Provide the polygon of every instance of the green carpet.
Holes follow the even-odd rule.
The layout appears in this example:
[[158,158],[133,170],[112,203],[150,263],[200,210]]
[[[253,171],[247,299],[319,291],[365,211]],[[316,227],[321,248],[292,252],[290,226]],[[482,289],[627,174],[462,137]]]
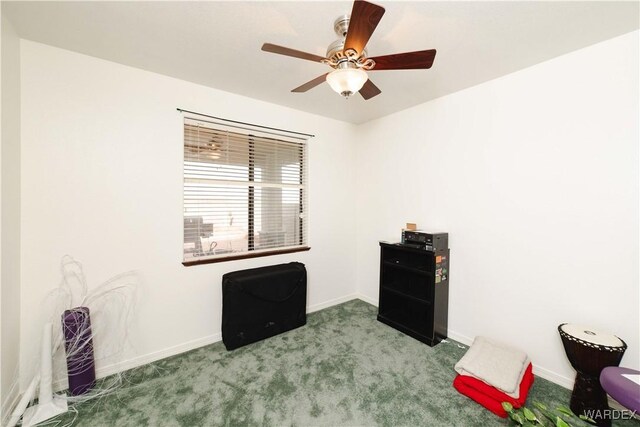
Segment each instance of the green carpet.
[[[307,326],[228,353],[221,342],[128,371],[125,385],[111,396],[76,406],[78,413],[76,417],[69,413],[60,418],[60,422],[80,426],[309,426],[507,426],[506,422],[455,391],[452,385],[454,376],[453,365],[466,352],[454,342],[445,342],[431,348],[375,320],[377,309],[358,299],[308,315]],[[528,400],[534,399],[553,405],[568,404],[569,391],[537,377]],[[640,427],[639,421],[624,421],[613,425]]]

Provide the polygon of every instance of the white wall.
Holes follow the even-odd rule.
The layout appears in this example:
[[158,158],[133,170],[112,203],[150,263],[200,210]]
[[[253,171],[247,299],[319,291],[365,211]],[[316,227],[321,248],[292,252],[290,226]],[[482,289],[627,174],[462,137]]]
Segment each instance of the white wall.
[[17,388],[13,388],[17,375],[19,351],[20,311],[20,42],[10,22],[2,14],[1,29],[1,132],[0,171],[1,219],[0,228],[1,232],[0,299],[0,425],[8,414],[8,410],[17,394]]
[[[355,176],[352,168],[355,152],[351,125],[48,46],[24,40],[22,44],[22,329],[22,375],[24,381],[33,372],[28,364],[37,348],[41,328],[34,316],[47,292],[55,288],[60,280],[59,265],[62,256],[69,253],[82,263],[91,288],[118,273],[133,269],[139,271],[144,280],[139,293],[135,323],[129,335],[135,347],[126,355],[127,367],[221,339],[221,275],[230,271],[292,261],[305,262],[309,274],[308,303],[312,310],[346,298],[355,292],[355,250],[349,243],[355,241],[355,205],[351,196],[355,190]],[[310,252],[190,267],[182,266],[182,118],[177,107],[231,119],[316,134],[309,144],[310,220]]]
[[639,369],[640,355],[638,213],[638,144],[639,140],[638,75],[638,35],[637,31],[360,126],[358,142],[358,290],[373,302],[378,299],[379,240],[399,240],[401,227],[407,222],[417,222],[419,226],[450,232],[451,264],[449,327],[451,337],[467,341],[480,334],[512,342],[530,354],[540,374],[570,387],[574,373],[566,358],[556,328],[562,322],[578,323],[615,333],[630,345],[622,364]]
[[[452,336],[464,340],[481,333],[510,341],[528,351],[537,365],[537,372],[568,386],[573,375],[555,329],[560,322],[579,322],[615,332],[630,344],[622,365],[639,367],[638,215],[638,31],[361,126],[347,124],[31,42],[22,41],[22,318],[23,380],[31,376],[28,363],[37,351],[40,329],[34,314],[46,293],[58,285],[61,255],[70,254],[83,262],[91,287],[120,272],[136,268],[144,279],[130,337],[135,346],[125,357],[131,366],[220,339],[220,276],[228,271],[294,260],[305,262],[309,270],[309,305],[317,308],[350,297],[356,290],[369,300],[378,300],[378,239],[398,239],[401,226],[408,221],[450,232],[452,263],[449,325]],[[176,106],[229,118],[317,134],[310,144],[310,252],[186,268],[181,265],[182,168],[181,121]]]

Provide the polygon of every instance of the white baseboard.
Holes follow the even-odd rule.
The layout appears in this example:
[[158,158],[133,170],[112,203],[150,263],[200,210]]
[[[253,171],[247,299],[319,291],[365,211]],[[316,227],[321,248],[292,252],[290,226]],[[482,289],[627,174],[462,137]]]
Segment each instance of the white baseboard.
[[[189,351],[221,341],[222,339],[221,333],[217,333],[205,337],[193,340],[155,352],[135,357],[134,358],[101,367],[96,370],[96,377],[101,378],[121,372]],[[349,301],[358,297],[356,294],[350,294],[345,296],[333,299],[325,302],[312,305],[307,307],[307,312],[310,313]]]
[[470,346],[473,342],[473,338],[467,336],[456,332],[449,329],[447,332],[448,339],[449,338],[467,346]]
[[211,335],[193,340],[174,346],[161,350],[143,355],[130,359],[105,366],[96,369],[96,377],[101,378],[121,372],[179,354],[221,341],[221,333],[217,333]]
[[368,303],[376,307],[378,307],[379,303],[379,301],[375,299],[369,297],[359,293],[355,293],[357,294],[354,294],[354,298],[356,298]]
[[[206,337],[194,340],[162,350],[114,364],[102,367],[95,372],[98,379],[104,377],[173,356],[208,345],[221,341],[221,333],[217,333]],[[355,293],[327,301],[322,303],[315,304],[307,307],[307,312],[311,313],[355,299],[359,299],[377,307],[379,302],[356,292]],[[534,364],[533,369],[534,374],[570,390],[573,389],[574,379],[570,379],[557,374],[549,370],[538,366]],[[448,337],[463,344],[468,346],[472,344],[473,339],[465,335],[449,330]],[[614,400],[609,397],[609,405],[613,408],[621,410],[625,409]],[[16,394],[15,399],[19,396]]]
[[[96,378],[99,379],[163,359],[205,346],[216,342],[221,341],[221,333],[213,334],[212,335],[190,341],[158,351],[139,356],[126,360],[114,363],[96,368]],[[68,388],[67,378],[63,378],[53,382],[53,387],[54,391],[61,391]]]
[[547,380],[563,387],[570,390],[573,389],[575,378],[567,378],[554,372],[547,369],[534,364],[533,367],[533,371],[534,375],[538,376]]
[[[120,362],[101,367],[96,372],[97,379],[121,372],[179,354],[221,341],[221,333],[217,333],[205,337],[193,340],[155,352],[139,356]],[[320,303],[311,305],[307,307],[307,312],[312,313],[333,306],[355,299],[359,299],[372,305],[378,306],[378,301],[357,292]],[[574,380],[567,378],[547,369],[534,364],[534,374],[561,386],[568,389],[572,389]],[[448,337],[463,344],[468,346],[472,344],[473,338],[466,336],[455,331],[449,330]],[[59,390],[65,387],[59,382],[55,388]]]
[[336,305],[355,299],[359,298],[358,294],[354,293],[350,294],[344,296],[329,300],[328,301],[312,305],[307,307],[307,313],[311,313]]

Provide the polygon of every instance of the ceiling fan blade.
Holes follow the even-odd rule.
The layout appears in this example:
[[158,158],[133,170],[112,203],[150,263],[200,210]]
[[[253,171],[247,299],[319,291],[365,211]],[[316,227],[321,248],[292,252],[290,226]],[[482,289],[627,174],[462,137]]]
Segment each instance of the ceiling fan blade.
[[261,49],[263,51],[297,58],[316,62],[320,62],[325,59],[324,57],[292,49],[268,43],[264,43]]
[[366,100],[376,96],[381,93],[381,90],[369,79],[368,79],[360,90],[359,92],[362,97]]
[[411,52],[375,57],[369,58],[375,61],[375,67],[370,71],[410,69],[427,69],[431,67],[434,61],[436,53],[435,49],[421,51]]
[[344,47],[344,50],[353,49],[360,55],[363,51],[366,45],[386,10],[382,7],[363,0],[355,0],[353,6],[351,14]]
[[291,92],[302,93],[300,92],[305,92],[317,86],[325,81],[326,81],[326,77],[328,73],[326,73],[322,75],[296,88],[291,91]]

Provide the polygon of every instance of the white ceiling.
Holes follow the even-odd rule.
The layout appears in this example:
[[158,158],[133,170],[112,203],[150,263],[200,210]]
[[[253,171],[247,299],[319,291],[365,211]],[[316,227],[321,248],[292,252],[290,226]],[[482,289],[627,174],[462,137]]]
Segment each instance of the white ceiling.
[[86,1],[58,2],[3,2],[1,6],[21,37],[231,92],[313,113],[354,123],[362,123],[501,76],[580,48],[639,29],[639,2],[606,2],[432,1],[412,2],[378,1],[387,11],[367,47],[369,56],[436,48],[437,55],[432,69],[370,72],[371,79],[383,92],[366,102],[359,95],[345,101],[325,83],[301,95],[290,90],[326,72],[327,65],[261,52],[261,44],[268,42],[324,56],[327,47],[336,37],[332,29],[335,18],[351,11],[351,2],[272,1],[250,2],[100,2]]

